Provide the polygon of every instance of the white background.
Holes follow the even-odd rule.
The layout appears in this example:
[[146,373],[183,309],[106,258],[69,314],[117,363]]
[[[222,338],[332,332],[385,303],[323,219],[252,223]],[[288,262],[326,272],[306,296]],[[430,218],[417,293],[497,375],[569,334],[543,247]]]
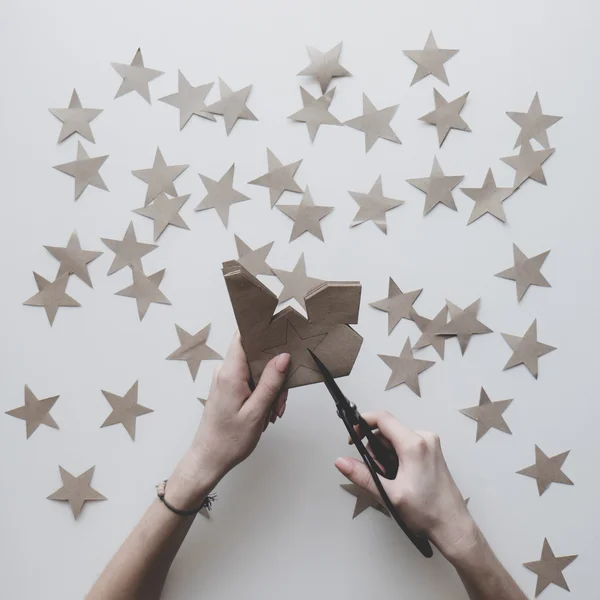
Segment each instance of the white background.
[[[536,578],[520,565],[539,558],[544,536],[558,555],[581,555],[565,572],[574,598],[592,598],[597,580],[597,423],[600,416],[597,379],[597,222],[597,8],[594,2],[494,1],[357,2],[353,1],[87,2],[6,2],[0,27],[2,192],[1,411],[21,405],[25,383],[40,397],[61,394],[52,412],[61,430],[42,427],[27,441],[22,421],[0,417],[0,451],[2,543],[0,549],[3,597],[81,599],[153,497],[155,481],[166,477],[189,442],[202,411],[196,397],[206,395],[214,363],[204,363],[194,384],[185,364],[164,360],[178,345],[174,323],[193,333],[212,322],[209,344],[224,355],[235,325],[220,271],[221,262],[235,257],[234,231],[253,247],[275,240],[269,263],[290,270],[304,251],[309,274],[326,279],[361,280],[364,294],[358,331],[366,338],[352,375],[340,383],[362,410],[385,407],[414,427],[439,431],[449,464],[479,524],[516,580],[532,597]],[[440,556],[423,560],[390,520],[371,510],[352,521],[354,499],[338,487],[342,480],[331,463],[347,451],[343,427],[323,386],[293,390],[284,420],[269,430],[253,457],[223,481],[210,522],[199,517],[174,564],[164,596],[169,599],[384,598],[465,599],[459,579]],[[530,181],[505,203],[507,225],[487,216],[466,228],[472,202],[456,189],[457,214],[440,206],[423,219],[424,195],[404,180],[428,175],[435,154],[448,175],[465,174],[463,186],[478,187],[492,166],[499,186],[512,184],[513,171],[497,159],[511,155],[518,129],[504,111],[526,111],[537,90],[545,112],[565,117],[548,132],[556,152],[545,165],[548,187]],[[408,334],[414,343],[418,330],[405,321],[388,338],[386,315],[367,306],[386,295],[390,274],[404,291],[425,288],[414,307],[431,318],[448,298],[462,307],[482,296],[480,319],[496,333],[473,339],[463,358],[454,339],[446,344],[446,359],[421,376],[421,400],[404,386],[383,392],[389,371],[376,354],[399,354]],[[193,194],[182,212],[192,231],[169,228],[143,263],[148,273],[167,268],[162,288],[173,306],[152,305],[141,323],[133,300],[113,295],[131,283],[129,270],[105,276],[113,257],[99,238],[121,238],[131,219],[141,241],[151,242],[152,222],[130,212],[144,203],[145,187],[129,171],[150,167],[158,144],[169,164],[191,164],[177,182],[178,192]],[[403,145],[381,141],[365,156],[363,135],[349,128],[323,127],[311,145],[305,126],[285,119],[301,107],[299,82],[316,95],[319,86],[295,75],[307,65],[305,43],[326,50],[343,39],[342,63],[354,76],[340,81],[330,110],[342,121],[360,115],[363,90],[378,107],[400,104],[393,125]],[[269,206],[268,191],[245,183],[265,172],[267,145],[285,164],[304,158],[296,179],[310,188],[317,203],[336,207],[323,222],[325,244],[307,235],[288,245],[291,221]],[[180,133],[177,110],[156,100],[177,90],[177,68],[195,85],[223,78],[234,90],[254,83],[248,105],[260,122],[239,122],[227,138],[222,124],[196,118]],[[110,154],[101,172],[111,193],[91,188],[74,204],[72,180],[50,167],[75,159],[76,138],[56,145],[60,124],[47,109],[66,106],[75,86],[85,107],[105,108],[92,125],[97,144],[83,143],[91,156]],[[58,265],[42,245],[64,246],[75,228],[84,248],[106,252],[90,266],[94,290],[72,277],[67,290],[83,307],[60,310],[51,328],[42,309],[21,306],[36,291],[32,270],[52,280]],[[236,161],[236,186],[253,200],[233,206],[227,231],[214,211],[193,213],[205,192],[197,173],[217,179]],[[389,234],[386,238],[371,223],[349,229],[356,207],[347,190],[367,192],[380,173],[386,194],[407,202],[388,214]],[[93,484],[109,501],[87,505],[76,523],[67,505],[44,499],[60,485],[59,463],[75,475],[96,464]],[[552,249],[543,270],[553,289],[532,288],[518,305],[514,285],[493,275],[511,265],[513,241],[529,256]],[[540,340],[559,348],[541,360],[538,382],[522,367],[501,371],[511,352],[499,332],[521,335],[536,317]],[[432,108],[434,84],[448,100],[471,91],[463,116],[474,133],[452,132],[439,151],[435,129],[417,120]],[[450,88],[430,78],[409,88],[415,66],[401,51],[421,48],[431,28],[441,48],[459,48],[459,54],[446,64]],[[110,410],[100,389],[122,394],[139,379],[140,403],[156,411],[139,419],[135,444],[121,426],[99,429]],[[534,481],[514,473],[534,460],[534,443],[550,455],[572,449],[564,468],[575,487],[555,485],[540,499]],[[112,100],[121,80],[109,62],[129,63],[140,45],[147,66],[167,73],[151,85],[152,107],[135,94]],[[475,424],[457,410],[477,404],[482,384],[493,400],[515,398],[505,417],[514,435],[492,431],[475,445]],[[546,600],[567,596],[553,585],[543,594]],[[281,203],[298,203],[299,195],[286,194]],[[437,361],[430,347],[421,356]]]

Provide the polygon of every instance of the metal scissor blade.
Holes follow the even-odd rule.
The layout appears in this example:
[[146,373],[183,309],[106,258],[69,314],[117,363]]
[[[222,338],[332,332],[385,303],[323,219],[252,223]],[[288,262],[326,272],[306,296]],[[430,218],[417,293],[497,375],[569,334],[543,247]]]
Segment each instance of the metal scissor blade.
[[335,381],[332,375],[322,361],[314,354],[312,350],[307,349],[314,361],[321,375],[328,390],[337,404],[341,402],[347,404],[348,401]]

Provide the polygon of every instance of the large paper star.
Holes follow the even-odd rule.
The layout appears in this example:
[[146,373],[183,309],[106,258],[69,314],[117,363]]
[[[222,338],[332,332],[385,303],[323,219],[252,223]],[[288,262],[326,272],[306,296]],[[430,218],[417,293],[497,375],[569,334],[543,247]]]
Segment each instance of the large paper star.
[[135,267],[141,270],[142,268],[141,258],[157,248],[157,245],[138,242],[136,236],[133,224],[131,221],[122,240],[117,240],[101,238],[101,241],[111,250],[116,254],[107,274],[112,274],[127,266]]
[[320,221],[333,211],[333,207],[319,205],[315,205],[308,186],[307,185],[299,205],[277,205],[278,209],[294,221],[294,223],[290,237],[290,242],[294,240],[304,233],[307,232],[324,242]]
[[300,76],[312,76],[319,84],[323,94],[326,90],[333,77],[343,77],[352,75],[344,68],[340,65],[339,60],[342,48],[341,42],[332,49],[324,53],[313,47],[307,46],[307,50],[311,64],[297,74]]
[[103,390],[102,393],[111,406],[112,411],[101,426],[101,428],[118,424],[122,424],[132,440],[135,440],[137,417],[154,412],[153,410],[138,404],[138,382],[136,381],[123,397]]
[[472,407],[460,410],[461,413],[477,422],[476,442],[480,440],[491,428],[510,434],[512,433],[503,416],[504,412],[512,402],[512,399],[495,401],[492,402],[485,390],[481,387],[479,405]]
[[424,209],[423,214],[427,214],[440,203],[455,211],[457,210],[452,194],[452,190],[463,180],[464,176],[445,176],[436,156],[434,158],[431,172],[429,177],[421,178],[408,179],[407,182],[426,194]]
[[318,98],[313,97],[308,91],[301,87],[300,88],[303,105],[303,108],[288,117],[292,120],[306,123],[311,141],[314,141],[316,135],[321,125],[327,124],[330,125],[343,125],[340,121],[329,112],[329,107],[335,92],[335,88]]
[[481,188],[461,188],[459,189],[475,202],[473,209],[468,222],[470,224],[484,215],[488,213],[495,217],[501,221],[506,223],[506,218],[502,203],[516,190],[513,188],[497,188],[492,170],[488,169],[484,182]]
[[377,355],[392,371],[385,388],[387,390],[404,383],[420,398],[420,388],[418,375],[435,364],[436,362],[414,358],[410,340],[408,338],[399,357],[386,355]]
[[463,310],[447,300],[450,316],[450,321],[440,329],[437,335],[450,336],[456,336],[459,342],[461,353],[464,355],[472,335],[490,333],[492,330],[479,321],[477,317],[480,305],[480,298]]
[[217,353],[207,345],[207,341],[209,334],[211,325],[209,324],[194,335],[190,334],[176,324],[175,326],[180,343],[180,347],[170,354],[166,360],[180,360],[186,362],[193,380],[196,378],[200,365],[203,360],[221,360],[222,356]]
[[150,204],[142,208],[132,211],[138,214],[153,219],[154,223],[154,241],[157,241],[160,236],[169,225],[188,230],[189,228],[179,213],[181,209],[190,196],[189,194],[182,196],[168,197],[165,193],[160,193]]
[[535,464],[518,471],[517,473],[536,479],[539,497],[549,488],[552,483],[558,483],[568,485],[574,485],[572,481],[563,473],[562,467],[570,451],[567,451],[549,458],[536,444],[535,449]]
[[506,364],[504,370],[523,364],[537,380],[538,374],[538,358],[557,349],[554,347],[538,342],[537,337],[537,320],[534,320],[526,332],[523,337],[506,334],[501,335],[509,345],[513,351],[512,356]]
[[278,269],[273,269],[274,273],[283,284],[283,288],[278,299],[280,303],[294,298],[306,311],[305,298],[309,291],[325,282],[316,278],[310,277],[306,274],[306,270],[304,254],[302,254],[298,260],[297,264],[291,272]]
[[546,186],[546,181],[542,166],[549,157],[554,153],[555,149],[534,150],[528,141],[523,141],[521,147],[519,155],[501,158],[501,160],[515,170],[515,177],[513,187],[516,189],[522,185],[527,179],[532,179]]
[[542,146],[546,149],[550,148],[547,132],[547,129],[563,118],[558,116],[543,115],[538,93],[536,92],[527,113],[515,112],[508,112],[506,113],[521,129],[518,137],[514,146],[515,149],[524,142],[534,139]]
[[392,106],[378,110],[363,92],[363,115],[345,122],[344,125],[348,126],[357,130],[362,131],[365,135],[365,151],[368,152],[379,138],[385,139],[400,144],[402,143],[390,126],[390,122],[395,115],[399,105]]
[[294,176],[302,161],[301,160],[285,165],[267,148],[268,169],[267,173],[249,182],[251,184],[265,187],[269,189],[271,208],[273,208],[285,190],[300,193],[303,191],[294,180]]
[[274,275],[271,267],[266,263],[266,259],[272,247],[274,242],[271,242],[259,248],[255,249],[250,248],[243,240],[236,235],[234,235],[238,256],[238,262],[249,272],[254,276],[261,275]]
[[45,425],[52,428],[59,429],[58,425],[50,414],[50,411],[60,396],[50,397],[38,400],[29,387],[25,384],[24,391],[24,405],[5,412],[6,414],[16,418],[24,420],[26,424],[26,435],[27,439],[37,430],[40,425]]
[[115,293],[117,295],[136,299],[140,321],[143,319],[151,303],[157,303],[166,305],[170,305],[170,302],[159,288],[165,273],[165,269],[148,276],[146,276],[142,270],[136,267],[132,267],[133,284]]
[[39,292],[24,302],[23,304],[29,306],[43,306],[50,324],[52,325],[59,307],[78,307],[81,305],[65,292],[69,276],[68,274],[62,275],[51,282],[34,272],[34,276]]
[[546,538],[545,537],[540,560],[526,563],[523,565],[528,569],[537,575],[537,580],[535,594],[536,597],[551,584],[557,585],[565,590],[570,591],[562,571],[576,559],[578,555],[556,557]]
[[167,165],[159,147],[157,148],[152,168],[145,169],[133,170],[132,174],[139,179],[145,182],[148,185],[145,202],[146,206],[161,193],[165,193],[171,196],[177,196],[177,192],[175,187],[174,182],[187,168],[190,165]]
[[413,320],[413,316],[414,310],[412,306],[423,290],[421,289],[405,293],[401,291],[393,279],[389,277],[388,297],[378,301],[370,303],[372,307],[388,313],[388,336],[402,319]]
[[440,148],[451,129],[455,129],[470,132],[470,128],[460,115],[461,112],[466,102],[469,92],[450,102],[446,101],[436,89],[434,89],[434,96],[435,110],[419,118],[419,120],[436,126]]
[[51,113],[63,123],[58,140],[59,143],[63,141],[75,133],[79,134],[89,141],[95,144],[95,140],[89,124],[99,115],[104,111],[100,109],[83,108],[76,90],[74,88],[68,108],[62,109],[49,109]]
[[411,50],[403,51],[403,53],[417,64],[417,69],[411,83],[411,86],[429,75],[432,75],[447,85],[448,81],[444,65],[451,57],[458,53],[459,50],[439,49],[436,43],[432,32],[430,30],[425,46],[423,50]]
[[437,335],[442,328],[446,325],[448,312],[448,308],[446,305],[433,319],[429,319],[420,315],[413,310],[411,316],[414,321],[417,325],[422,335],[414,345],[413,350],[419,349],[432,346],[441,358],[444,358],[445,345],[446,337]]
[[226,133],[228,136],[238,119],[243,119],[257,121],[257,117],[250,111],[246,105],[247,100],[253,86],[251,85],[236,91],[232,91],[223,80],[219,79],[219,87],[221,99],[208,107],[207,110],[211,113],[223,116],[226,129]]
[[180,70],[178,72],[178,92],[159,99],[161,101],[174,107],[179,109],[180,123],[180,129],[181,131],[194,114],[195,115],[215,122],[216,118],[207,110],[207,106],[204,102],[214,83],[205,84],[198,86],[192,86]]
[[106,500],[106,497],[101,494],[91,487],[91,483],[95,467],[92,467],[87,471],[76,477],[71,474],[59,465],[59,470],[63,485],[51,495],[46,498],[50,500],[65,501],[69,502],[74,518],[77,519],[85,502],[90,501],[99,501]]
[[355,506],[352,518],[353,520],[368,508],[373,508],[376,510],[389,517],[390,516],[388,510],[368,491],[353,483],[346,484],[339,484],[342,488],[356,498]]
[[162,71],[146,68],[144,65],[141,49],[138,48],[130,65],[118,63],[111,63],[116,72],[121,76],[123,80],[115,95],[115,99],[131,92],[135,91],[150,104],[151,102],[149,88],[149,82],[164,74]]
[[516,282],[517,297],[520,302],[530,286],[534,285],[542,287],[551,287],[549,283],[540,271],[550,251],[547,251],[533,257],[529,258],[513,243],[514,266],[496,274],[497,277],[512,280]]
[[369,192],[367,194],[355,192],[348,192],[359,206],[359,208],[350,226],[350,228],[368,221],[372,221],[384,234],[387,234],[387,227],[386,212],[403,204],[405,201],[384,197],[382,187],[382,177],[379,176]]

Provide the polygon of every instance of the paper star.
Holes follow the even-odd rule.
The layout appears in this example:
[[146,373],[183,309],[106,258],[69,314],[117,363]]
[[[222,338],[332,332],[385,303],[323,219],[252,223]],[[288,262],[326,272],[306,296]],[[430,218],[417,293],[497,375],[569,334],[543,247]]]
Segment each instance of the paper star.
[[222,356],[217,353],[207,345],[207,341],[209,334],[211,325],[209,324],[194,335],[190,334],[176,324],[175,326],[180,343],[180,347],[168,356],[166,360],[180,360],[186,362],[193,380],[195,381],[200,365],[203,360],[221,360]]
[[294,180],[294,176],[302,161],[302,160],[297,161],[284,166],[274,154],[267,148],[268,172],[254,180],[249,182],[250,184],[257,185],[269,188],[271,208],[273,208],[285,190],[301,193],[303,191]]
[[506,334],[501,335],[513,350],[513,354],[505,366],[503,370],[509,369],[518,365],[523,364],[537,380],[538,374],[538,358],[557,349],[554,347],[538,342],[537,337],[537,321],[535,319],[523,337]]
[[496,401],[491,401],[485,390],[481,387],[479,404],[480,405],[460,410],[461,413],[477,422],[476,442],[480,440],[491,428],[510,434],[512,433],[503,416],[504,412],[512,402],[512,399]]
[[385,515],[389,517],[389,513],[385,507],[370,493],[352,482],[347,484],[339,484],[343,489],[355,497],[356,501],[352,519],[355,518],[368,508],[373,508]]
[[165,73],[161,71],[145,68],[140,47],[138,48],[130,65],[115,63],[111,63],[116,72],[121,76],[123,80],[115,95],[115,99],[131,92],[135,91],[151,105],[149,87],[148,83]]
[[24,420],[26,424],[26,434],[27,440],[35,432],[40,425],[45,425],[52,428],[59,429],[58,425],[50,414],[50,411],[60,396],[50,397],[38,400],[29,387],[25,384],[24,391],[24,405],[5,412],[6,414],[16,418]]
[[378,354],[379,357],[392,371],[385,389],[388,390],[401,384],[406,384],[416,395],[420,397],[420,388],[418,375],[435,364],[435,362],[414,358],[410,340],[408,337],[401,353],[398,357]]
[[452,194],[452,190],[463,180],[464,176],[445,176],[439,163],[435,156],[429,177],[412,179],[408,179],[407,182],[425,193],[426,196],[423,215],[427,214],[440,203],[455,211],[457,210]]
[[403,204],[405,201],[384,197],[382,187],[382,178],[379,176],[368,194],[353,192],[348,192],[359,206],[359,208],[350,226],[354,227],[367,221],[371,221],[385,234],[387,234],[387,227],[386,212]]
[[522,141],[520,155],[502,158],[500,159],[515,170],[515,178],[513,186],[516,189],[522,185],[528,178],[532,179],[544,185],[547,185],[542,166],[549,157],[554,153],[555,149],[533,150],[529,141]]
[[333,211],[333,207],[319,205],[315,205],[308,186],[307,185],[299,205],[277,205],[278,209],[294,221],[294,223],[289,242],[294,240],[304,233],[307,232],[324,242],[320,221]]
[[160,193],[150,204],[142,208],[132,211],[136,213],[154,220],[154,241],[157,241],[169,224],[183,229],[189,230],[189,228],[179,213],[181,209],[190,196],[189,194],[183,196],[169,197],[165,193]]
[[443,326],[436,335],[451,336],[457,336],[461,352],[464,355],[472,335],[489,333],[493,331],[479,321],[477,317],[480,305],[480,299],[479,299],[463,310],[447,300],[450,315],[450,319],[449,323]]
[[199,401],[202,405],[204,408],[206,405],[207,399],[203,398],[198,397],[200,398],[198,398]]
[[179,109],[180,119],[180,129],[181,131],[194,114],[195,115],[215,122],[216,118],[207,110],[207,106],[204,102],[214,83],[205,84],[198,86],[192,86],[180,70],[178,72],[178,92],[159,99],[161,101]]
[[391,127],[390,123],[398,108],[398,105],[391,106],[383,109],[378,110],[363,92],[363,115],[352,119],[343,124],[365,133],[365,150],[367,153],[379,138],[385,139],[400,144],[401,142]]
[[97,251],[88,251],[81,248],[77,233],[74,231],[71,235],[66,247],[43,246],[60,262],[57,278],[67,274],[73,274],[90,287],[93,287],[91,281],[88,270],[87,265],[98,257],[104,253]]
[[404,294],[390,276],[388,290],[388,297],[369,304],[374,308],[388,313],[388,335],[390,334],[402,318],[409,320],[413,320],[413,316],[414,310],[412,306],[423,290],[421,289],[405,293]]
[[562,467],[570,451],[567,451],[549,458],[536,444],[535,449],[535,464],[519,471],[517,473],[536,479],[539,497],[549,488],[552,483],[559,483],[567,485],[574,485],[572,481],[563,473]]
[[63,141],[75,133],[79,134],[89,141],[95,143],[94,137],[89,124],[99,115],[104,111],[100,109],[83,108],[76,90],[74,88],[68,108],[62,109],[49,109],[49,111],[63,123],[58,140],[59,143]]
[[243,240],[236,235],[234,235],[238,256],[238,263],[254,276],[261,275],[273,275],[273,271],[265,261],[273,245],[272,242],[254,250],[247,245]]
[[543,287],[551,287],[549,283],[540,271],[550,251],[547,251],[533,257],[529,258],[513,243],[514,266],[496,274],[497,277],[516,281],[517,297],[520,302],[528,288],[532,285]]
[[447,85],[448,81],[444,65],[448,60],[458,53],[459,50],[439,49],[436,43],[432,32],[430,32],[423,50],[414,50],[402,51],[406,56],[415,62],[418,66],[412,81],[411,86],[429,75],[432,75]]
[[302,253],[295,267],[291,272],[278,269],[273,269],[274,274],[277,276],[284,286],[280,294],[278,299],[280,303],[284,302],[293,298],[306,310],[305,297],[309,291],[325,282],[319,279],[307,276],[304,255]]
[[161,193],[165,193],[171,196],[177,196],[177,192],[175,187],[174,182],[187,168],[190,165],[167,165],[158,146],[152,168],[136,170],[132,171],[132,174],[139,179],[147,183],[148,187],[145,202],[145,207]]
[[502,204],[516,190],[513,188],[497,188],[492,170],[488,169],[484,182],[481,188],[461,188],[459,189],[475,202],[473,209],[468,222],[470,224],[485,214],[488,213],[495,217],[501,221],[506,223],[506,218]]
[[132,271],[133,281],[132,285],[114,294],[125,297],[135,298],[137,303],[139,319],[143,319],[151,303],[156,303],[170,305],[170,302],[159,288],[165,273],[165,269],[148,276],[144,274],[143,270],[132,266]]
[[207,108],[210,113],[221,115],[223,116],[226,129],[226,133],[228,136],[238,119],[243,119],[257,121],[257,117],[247,108],[246,103],[253,85],[251,85],[235,92],[231,90],[223,80],[219,79],[219,87],[221,99]]
[[81,475],[75,477],[60,466],[59,470],[63,485],[51,495],[46,498],[50,500],[65,501],[69,502],[74,518],[77,519],[86,501],[99,501],[106,500],[106,497],[101,494],[91,487],[91,483],[95,467],[92,467]]
[[560,557],[555,556],[546,538],[545,537],[540,560],[532,562],[524,563],[525,567],[537,575],[537,579],[535,597],[536,597],[551,584],[555,584],[565,590],[570,591],[562,572],[567,567],[577,558],[577,555],[564,556]]
[[102,393],[111,406],[112,411],[101,426],[101,428],[121,423],[133,441],[135,440],[136,428],[136,421],[138,417],[153,412],[153,410],[138,404],[138,381],[136,381],[123,397],[103,390]]
[[446,325],[448,312],[448,308],[446,305],[433,319],[429,319],[420,315],[413,310],[411,316],[421,332],[421,336],[412,348],[414,350],[432,346],[441,358],[444,358],[445,343],[446,339],[444,336],[437,335],[441,329]]
[[127,266],[135,267],[142,270],[141,258],[158,247],[157,245],[138,242],[136,236],[133,224],[131,221],[122,240],[114,240],[101,237],[101,241],[111,250],[116,254],[107,274],[112,274]]
[[470,128],[462,118],[460,114],[466,102],[469,92],[450,102],[446,101],[434,87],[434,94],[435,110],[419,118],[419,120],[436,126],[438,135],[439,145],[441,147],[446,137],[451,129],[455,129],[470,132]]
[[335,88],[318,98],[313,97],[308,91],[301,87],[300,88],[303,105],[303,108],[288,117],[292,120],[306,123],[311,141],[314,141],[316,135],[321,125],[327,124],[330,125],[343,125],[340,121],[329,112],[329,107],[335,92]]
[[81,305],[65,292],[69,276],[66,274],[56,278],[52,283],[34,272],[34,276],[39,292],[24,302],[23,304],[29,306],[43,306],[50,324],[52,325],[59,307],[78,307]]
[[344,68],[340,65],[339,60],[342,48],[341,42],[327,52],[324,53],[313,47],[307,46],[307,50],[311,63],[303,70],[297,76],[312,76],[320,85],[323,94],[326,90],[333,77],[344,77],[352,75]]
[[562,117],[543,114],[537,91],[527,113],[515,112],[508,112],[506,113],[516,124],[520,126],[521,130],[514,146],[516,148],[526,141],[534,139],[542,146],[546,149],[550,148],[547,132],[547,129],[562,119]]

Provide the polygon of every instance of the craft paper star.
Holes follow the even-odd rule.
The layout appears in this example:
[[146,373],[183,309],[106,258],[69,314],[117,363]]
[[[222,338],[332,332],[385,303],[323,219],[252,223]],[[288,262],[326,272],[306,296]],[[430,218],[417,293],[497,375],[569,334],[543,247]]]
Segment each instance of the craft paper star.
[[423,50],[411,50],[403,51],[403,53],[417,64],[417,69],[411,83],[411,86],[429,75],[432,75],[447,85],[448,81],[444,65],[448,60],[458,53],[458,50],[443,49],[439,49],[436,43],[432,32],[430,30],[425,46]]
[[570,451],[567,451],[549,458],[536,444],[535,449],[535,464],[521,470],[516,473],[536,479],[539,497],[549,488],[552,483],[559,483],[567,485],[574,485],[572,481],[563,473],[562,467]]
[[156,303],[170,305],[170,302],[159,288],[165,273],[165,269],[148,276],[144,274],[143,270],[132,266],[133,284],[114,294],[125,297],[135,298],[137,303],[139,319],[143,319],[151,303]]
[[204,408],[206,405],[207,399],[203,398],[198,397],[200,398],[198,398],[199,401],[202,405]]
[[485,390],[481,387],[479,404],[480,405],[460,410],[461,413],[477,422],[476,442],[480,440],[491,428],[510,434],[512,433],[503,416],[504,412],[512,402],[512,399],[496,401],[491,401]]
[[491,333],[492,330],[479,321],[477,317],[480,305],[480,298],[463,310],[447,300],[450,316],[450,320],[448,324],[444,325],[436,335],[449,336],[456,336],[459,342],[461,353],[464,355],[472,335],[479,334]]
[[59,429],[58,425],[50,414],[50,411],[60,396],[50,397],[38,400],[29,387],[25,384],[24,391],[24,405],[5,412],[6,414],[25,421],[26,425],[26,434],[27,440],[35,432],[40,425],[45,425],[52,428]]
[[165,193],[171,196],[177,196],[177,192],[175,187],[174,182],[187,168],[190,165],[167,165],[163,157],[161,150],[157,146],[154,162],[152,168],[136,170],[132,171],[132,175],[145,182],[148,186],[145,202],[145,207],[161,193]]
[[522,185],[528,178],[532,179],[544,185],[547,184],[542,166],[549,157],[554,153],[555,149],[534,150],[528,141],[522,141],[520,155],[502,158],[500,159],[515,170],[515,178],[513,186],[516,189]]
[[388,390],[401,384],[406,384],[416,395],[420,397],[420,388],[418,375],[435,364],[436,362],[414,358],[410,340],[408,337],[401,353],[398,357],[386,355],[377,355],[392,371],[385,389]]
[[273,271],[265,261],[272,247],[274,242],[271,242],[259,248],[255,249],[250,248],[243,240],[236,235],[234,235],[238,256],[238,262],[249,272],[254,276],[261,275],[273,275]]
[[151,105],[149,86],[149,82],[164,74],[162,71],[146,68],[144,65],[141,49],[138,48],[130,65],[118,63],[111,63],[116,72],[121,76],[123,80],[115,95],[115,99],[131,92],[135,91]]
[[154,220],[154,241],[157,241],[169,224],[183,229],[189,230],[189,228],[179,213],[181,209],[190,196],[189,194],[183,196],[169,197],[165,193],[160,193],[150,204],[142,208],[132,211],[138,214]]
[[388,313],[388,335],[390,334],[402,318],[409,320],[413,320],[413,316],[414,310],[412,306],[423,290],[421,289],[405,293],[404,294],[390,276],[388,290],[388,297],[369,304],[374,308]]
[[273,208],[285,190],[300,193],[303,191],[294,180],[294,176],[303,160],[297,161],[284,166],[274,154],[267,148],[268,172],[254,180],[249,182],[250,184],[257,185],[269,188],[271,208]]
[[274,273],[282,283],[284,287],[281,292],[278,299],[280,303],[284,302],[293,298],[306,310],[305,297],[309,291],[325,282],[319,279],[307,276],[304,255],[302,253],[295,267],[291,272],[278,269],[273,269]]
[[390,122],[395,115],[399,105],[392,106],[378,110],[363,92],[363,115],[352,119],[343,124],[362,132],[365,134],[365,151],[368,152],[379,138],[385,139],[400,144],[402,143],[390,126]]
[[166,360],[178,360],[186,362],[193,380],[195,381],[200,365],[203,360],[221,360],[222,356],[217,353],[207,345],[207,340],[209,335],[211,324],[208,325],[192,336],[182,328],[175,324],[177,333],[180,343],[180,347],[170,354]]
[[290,119],[298,122],[302,122],[306,123],[309,134],[310,140],[314,141],[316,135],[321,125],[344,125],[328,111],[335,92],[335,88],[318,98],[313,97],[308,91],[301,87],[300,88],[303,105],[303,108],[288,117]]
[[50,324],[52,325],[59,307],[78,307],[81,305],[65,292],[69,276],[68,274],[62,275],[51,282],[34,272],[34,276],[39,292],[24,302],[23,304],[29,306],[43,306]]
[[389,517],[389,513],[385,507],[370,493],[352,482],[347,484],[339,484],[342,488],[356,498],[355,506],[352,519],[354,519],[368,508],[373,508],[385,515]]
[[441,147],[446,137],[451,129],[455,129],[470,132],[470,128],[462,118],[460,114],[466,102],[469,92],[450,102],[446,101],[434,87],[434,94],[435,110],[423,116],[418,119],[429,124],[435,125],[438,133],[439,146]]
[[516,282],[517,297],[520,302],[530,286],[534,285],[542,287],[551,287],[549,283],[540,271],[550,251],[547,251],[533,257],[529,258],[513,243],[514,266],[496,274],[497,277],[512,280]]
[[382,187],[382,177],[379,176],[368,194],[353,192],[348,192],[359,206],[359,208],[350,226],[353,227],[368,221],[372,221],[384,234],[387,234],[387,227],[386,212],[403,204],[405,201],[384,197]]
[[63,141],[75,133],[79,134],[89,141],[95,144],[95,140],[89,123],[104,111],[100,109],[83,108],[76,90],[74,88],[68,108],[62,109],[49,109],[49,111],[63,123],[58,140],[59,143]]
[[43,246],[49,251],[52,256],[60,262],[57,278],[67,274],[73,274],[90,287],[93,287],[91,281],[88,270],[87,265],[103,254],[103,252],[82,250],[76,230],[71,235],[66,247]]
[[135,267],[142,270],[141,258],[157,248],[157,245],[138,242],[136,236],[133,224],[131,221],[122,240],[114,240],[101,237],[101,241],[111,250],[116,254],[107,274],[112,274],[127,266]]
[[576,559],[577,555],[564,556],[560,557],[555,556],[546,538],[545,537],[540,560],[532,562],[524,563],[525,567],[537,575],[537,579],[535,597],[536,597],[551,584],[557,585],[565,590],[570,591],[562,571]]
[[69,502],[74,518],[77,519],[85,502],[90,501],[99,501],[106,500],[106,497],[101,494],[91,487],[91,483],[95,468],[93,467],[76,477],[71,474],[59,465],[59,470],[63,485],[51,495],[46,498],[50,500],[65,501]]
[[411,316],[414,321],[417,325],[422,335],[414,345],[413,350],[419,349],[432,346],[441,358],[444,359],[445,342],[446,338],[443,336],[437,335],[447,322],[448,308],[446,305],[433,319],[429,319],[420,315],[413,310]]
[[320,85],[323,94],[326,90],[333,77],[344,77],[352,75],[344,68],[340,65],[339,60],[342,48],[341,42],[332,49],[324,53],[314,47],[306,46],[310,61],[310,65],[300,72],[297,76],[312,76]]
[[159,99],[161,101],[179,109],[180,119],[180,129],[181,131],[194,114],[214,122],[217,119],[208,111],[207,106],[204,101],[213,86],[213,83],[205,84],[198,86],[192,86],[180,70],[178,72],[178,92]]
[[226,133],[228,136],[238,119],[243,119],[257,121],[257,117],[250,111],[246,105],[247,100],[253,86],[251,85],[237,91],[232,91],[222,79],[219,79],[219,87],[221,99],[207,108],[210,113],[221,115],[223,116],[226,129]]
[[523,337],[506,334],[501,335],[513,350],[513,354],[503,369],[504,370],[523,364],[537,380],[538,374],[538,358],[557,349],[554,347],[538,342],[537,337],[537,321],[535,319]]
[[138,381],[136,381],[123,397],[103,390],[102,393],[111,406],[112,411],[101,426],[101,428],[118,424],[122,424],[132,440],[135,440],[137,417],[154,412],[153,410],[138,404]]
[[459,189],[476,203],[473,209],[468,222],[470,224],[484,215],[488,213],[495,217],[501,221],[506,223],[506,218],[502,203],[513,194],[516,188],[497,188],[492,170],[488,169],[484,182],[481,188],[461,188]]
[[546,149],[550,148],[547,132],[547,129],[563,118],[559,116],[552,116],[543,114],[537,91],[527,113],[515,112],[508,112],[506,113],[521,129],[518,137],[514,146],[516,148],[526,141],[534,139],[542,146]]
[[429,177],[422,178],[408,179],[407,182],[426,194],[424,209],[423,215],[427,214],[440,203],[455,211],[457,210],[452,194],[452,190],[463,180],[464,176],[445,176],[436,156],[434,158],[431,172]]
[[319,205],[315,205],[308,186],[307,185],[299,205],[277,205],[278,209],[294,221],[294,223],[289,242],[294,240],[304,233],[307,232],[324,242],[320,221],[333,211],[333,207]]

